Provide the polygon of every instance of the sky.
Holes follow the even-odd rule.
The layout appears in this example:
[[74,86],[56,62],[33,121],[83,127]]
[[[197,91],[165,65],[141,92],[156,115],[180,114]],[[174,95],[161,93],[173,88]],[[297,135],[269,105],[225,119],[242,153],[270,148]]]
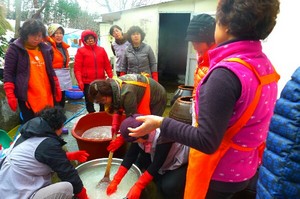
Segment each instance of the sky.
[[[96,0],[77,0],[82,10],[88,11],[91,14],[97,13],[97,14],[101,13],[100,14],[106,13],[109,11],[105,8],[101,8],[99,4],[98,4]],[[147,0],[153,2],[153,4],[156,3],[162,2],[173,1],[171,0]],[[9,0],[12,6],[15,0]],[[99,2],[104,0],[98,0]],[[128,0],[129,2],[132,0]],[[0,0],[0,4],[1,2],[1,0]],[[111,0],[109,0],[110,3]],[[13,7],[10,8],[13,9]]]
[[[83,10],[87,11],[92,14],[93,13],[106,13],[108,12],[107,9],[103,8],[101,8],[97,2],[95,1],[97,0],[77,0],[82,9]],[[155,3],[171,1],[172,0],[152,0],[153,4]]]

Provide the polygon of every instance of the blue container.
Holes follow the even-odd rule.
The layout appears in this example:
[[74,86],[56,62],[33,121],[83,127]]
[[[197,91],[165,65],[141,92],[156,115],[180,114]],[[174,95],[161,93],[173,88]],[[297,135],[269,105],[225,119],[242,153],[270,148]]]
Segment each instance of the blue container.
[[65,94],[68,99],[82,99],[82,98],[84,95],[84,93],[80,90],[78,86],[72,86],[72,89],[67,90],[66,89]]

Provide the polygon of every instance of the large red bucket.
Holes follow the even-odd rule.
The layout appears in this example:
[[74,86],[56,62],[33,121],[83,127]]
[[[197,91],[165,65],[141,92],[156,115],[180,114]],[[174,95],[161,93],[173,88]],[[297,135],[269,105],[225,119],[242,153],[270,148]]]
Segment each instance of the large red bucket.
[[[72,130],[72,134],[75,138],[77,142],[79,150],[86,150],[90,155],[87,160],[90,160],[100,158],[107,158],[109,153],[106,148],[109,144],[111,140],[112,139],[93,139],[83,138],[82,135],[85,131],[91,128],[101,126],[111,126],[112,122],[112,115],[109,114],[105,112],[97,112],[95,113],[91,113],[86,115],[79,119],[77,123],[74,126]],[[127,145],[125,144],[117,150],[115,151],[114,156],[114,157],[119,158],[123,158],[126,152]],[[126,115],[122,116],[122,120],[126,119]]]

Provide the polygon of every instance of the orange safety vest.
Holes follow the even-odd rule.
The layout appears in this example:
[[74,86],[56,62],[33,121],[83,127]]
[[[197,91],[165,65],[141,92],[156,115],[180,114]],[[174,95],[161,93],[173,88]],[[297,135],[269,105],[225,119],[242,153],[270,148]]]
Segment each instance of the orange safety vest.
[[197,87],[199,83],[204,77],[208,72],[209,70],[209,60],[208,51],[216,47],[217,45],[215,44],[211,46],[210,46],[208,50],[201,56],[198,57],[198,64],[196,70],[195,68],[194,77],[194,85],[193,94],[192,92],[193,99],[195,99]]
[[[53,60],[52,65],[54,69],[59,69],[63,68],[63,58],[62,52],[60,52],[56,46],[56,44],[55,40],[51,37],[47,36],[49,37],[46,37],[47,41],[51,44],[53,51]],[[70,58],[69,53],[67,48],[71,47],[67,44],[68,43],[62,42],[62,48],[64,49],[66,56],[66,68],[70,68],[69,67]]]
[[149,79],[146,75],[142,75],[146,78],[147,82],[148,83],[133,81],[123,81],[120,79],[116,77],[112,78],[114,79],[118,82],[121,88],[122,88],[123,83],[135,85],[140,86],[145,88],[145,92],[142,99],[138,105],[137,112],[138,114],[149,115],[151,114],[150,105],[150,86]]
[[[242,151],[249,151],[257,149],[255,148],[243,147],[236,144],[232,142],[232,139],[248,121],[253,114],[256,108],[260,98],[263,86],[265,85],[279,80],[280,76],[275,72],[271,74],[263,76],[260,76],[255,69],[255,68],[248,63],[238,58],[231,58],[224,61],[237,62],[244,65],[248,68],[253,71],[253,72],[259,80],[259,84],[256,92],[254,98],[245,111],[241,117],[237,120],[235,124],[230,127],[226,132],[223,140],[217,151],[209,155],[192,148],[190,149],[189,160],[186,179],[186,184],[184,198],[187,199],[205,199],[209,186],[212,176],[219,162],[229,148],[233,148]],[[265,143],[262,143],[258,148],[260,157],[264,149]]]

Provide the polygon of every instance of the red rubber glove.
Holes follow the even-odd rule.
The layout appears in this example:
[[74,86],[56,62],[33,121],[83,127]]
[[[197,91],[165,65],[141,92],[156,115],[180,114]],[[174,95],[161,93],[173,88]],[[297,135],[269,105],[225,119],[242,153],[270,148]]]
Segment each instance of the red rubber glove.
[[127,168],[121,165],[118,170],[113,179],[108,186],[106,190],[106,192],[108,196],[114,193],[115,191],[116,193],[117,187],[127,172],[128,170]]
[[5,82],[4,84],[4,88],[6,95],[9,107],[11,108],[11,110],[15,112],[17,110],[17,106],[18,104],[17,99],[14,93],[15,87],[15,85],[11,82]]
[[87,158],[89,155],[86,151],[82,150],[78,150],[80,151],[70,152],[66,152],[66,157],[67,155],[68,160],[76,160],[80,162],[84,162],[87,161]]
[[153,79],[158,82],[158,72],[152,72],[151,76],[152,74],[152,79]]
[[130,199],[139,199],[142,191],[147,185],[148,183],[152,181],[153,177],[152,175],[147,172],[149,171],[145,171],[143,174],[134,185],[130,190],[127,195],[127,198]]
[[124,72],[120,72],[120,76],[126,75],[126,73]]
[[111,128],[112,138],[115,133],[116,135],[119,130],[121,122],[121,119],[122,115],[117,113],[114,113],[112,117],[112,130]]
[[61,101],[62,97],[62,94],[59,82],[57,77],[56,76],[52,77],[54,78],[55,86],[55,99],[57,102]]
[[125,141],[123,137],[124,136],[119,135],[116,139],[112,140],[107,148],[108,151],[110,152],[114,152],[119,148],[125,143]]
[[88,195],[87,195],[85,187],[83,187],[81,191],[79,193],[75,194],[75,198],[80,199],[89,199]]

